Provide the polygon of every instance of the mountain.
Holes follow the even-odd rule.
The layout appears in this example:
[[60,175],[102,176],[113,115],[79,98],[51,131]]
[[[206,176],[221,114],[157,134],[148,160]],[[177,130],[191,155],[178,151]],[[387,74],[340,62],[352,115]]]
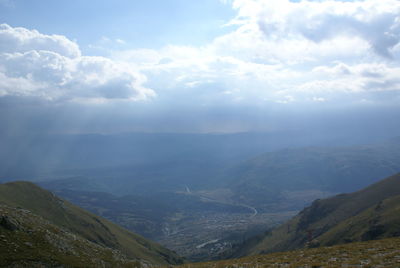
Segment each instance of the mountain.
[[314,201],[311,206],[304,209],[296,216],[286,223],[275,229],[247,242],[236,252],[232,256],[239,256],[252,255],[269,252],[284,251],[302,248],[309,246],[326,246],[351,242],[385,238],[400,236],[400,173],[371,185],[365,189],[349,194],[341,194],[330,198]]
[[400,171],[400,139],[393,139],[382,143],[343,147],[315,147],[295,148],[266,153],[237,165],[227,170],[224,175],[225,187],[231,190],[235,201],[253,206],[260,210],[302,209],[306,202],[302,202],[301,196],[310,196],[313,192],[320,193],[321,198],[338,193],[355,191],[377,181],[377,178],[384,178]]
[[269,152],[290,147],[317,145],[359,144],[363,142],[371,142],[371,138],[367,139],[359,136],[355,140],[351,134],[338,138],[338,133],[327,135],[312,133],[271,132],[265,133],[206,134],[160,133],[135,133],[102,135],[98,134],[79,134],[61,135],[57,134],[17,136],[0,136],[0,178],[1,182],[20,180],[39,181],[59,179],[68,179],[68,183],[73,178],[80,178],[85,181],[90,180],[88,187],[83,188],[82,182],[75,185],[76,190],[97,191],[106,191],[115,194],[123,195],[146,191],[153,191],[158,188],[175,191],[184,185],[188,185],[192,188],[206,187],[215,187],[220,170],[241,161],[248,159],[265,152]]
[[[294,143],[308,144],[308,141],[301,141],[291,134],[259,133],[213,134],[148,133],[130,133],[128,134],[115,134],[105,135],[97,134],[51,135],[1,137],[0,142],[2,149],[0,153],[0,178],[32,178],[33,175],[43,177],[60,174],[65,175],[65,171],[79,169],[90,170],[100,168],[120,167],[144,166],[152,164],[159,165],[165,163],[170,170],[170,164],[183,162],[189,167],[199,171],[195,167],[202,163],[210,164],[247,158],[266,151],[287,147]],[[202,167],[204,172],[206,168],[210,169],[206,165]],[[20,163],[25,163],[22,168]]]
[[107,267],[141,267],[148,263],[141,260],[133,260],[128,258],[119,251],[104,247],[76,235],[51,223],[43,218],[27,210],[20,208],[14,208],[4,205],[0,205],[0,267]]
[[[3,207],[2,214],[2,219],[10,219],[5,222],[11,222],[11,227],[13,222],[23,221],[19,224],[26,227],[18,228],[16,234],[22,236],[33,228],[33,232],[41,234],[46,234],[47,226],[50,232],[55,233],[60,233],[60,230],[65,230],[69,236],[77,236],[87,244],[100,246],[103,250],[107,248],[118,251],[130,259],[142,260],[150,263],[159,264],[174,264],[181,263],[182,259],[172,252],[155,243],[149,241],[138,235],[132,233],[108,221],[86,211],[78,207],[31,183],[27,182],[13,182],[0,185],[0,203]],[[33,224],[24,220],[31,218],[23,215],[27,211],[37,219],[38,224]],[[17,235],[14,240],[15,244],[20,241]],[[39,225],[43,233],[36,230]],[[28,241],[24,244],[29,245],[33,241]],[[26,248],[26,246],[16,244],[22,248]],[[7,233],[4,228],[0,231]],[[18,229],[25,230],[19,232]],[[45,222],[43,225],[39,222]],[[26,226],[32,226],[27,229]],[[46,238],[40,237],[42,240]],[[46,247],[50,245],[42,245]]]

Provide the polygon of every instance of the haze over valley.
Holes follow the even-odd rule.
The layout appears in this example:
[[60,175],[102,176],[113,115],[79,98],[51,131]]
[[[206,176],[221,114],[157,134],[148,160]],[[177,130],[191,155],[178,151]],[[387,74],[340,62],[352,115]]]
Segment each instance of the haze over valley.
[[[20,159],[12,163],[24,163],[24,168],[4,166],[15,145],[4,151],[3,170],[9,174],[2,174],[3,181],[11,177],[20,180],[31,180],[78,205],[148,238],[156,241],[191,260],[205,260],[219,258],[236,245],[285,221],[316,199],[357,190],[392,174],[400,172],[400,139],[396,138],[364,144],[341,146],[331,141],[312,146],[308,140],[280,137],[281,145],[277,142],[279,138],[267,133],[244,133],[240,134],[161,134],[81,135],[57,136],[36,141],[25,154],[19,153]],[[41,148],[48,148],[45,152],[46,156],[38,158],[33,155],[42,155]],[[277,143],[268,143],[269,138]],[[63,155],[59,152],[68,152]]]

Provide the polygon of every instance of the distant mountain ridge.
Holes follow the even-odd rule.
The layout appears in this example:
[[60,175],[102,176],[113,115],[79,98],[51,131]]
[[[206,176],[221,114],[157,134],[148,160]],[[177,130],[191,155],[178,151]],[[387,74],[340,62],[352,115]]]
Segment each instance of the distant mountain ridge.
[[359,191],[349,194],[342,194],[329,198],[314,201],[311,206],[304,209],[296,216],[286,223],[275,229],[257,238],[247,242],[236,252],[232,256],[234,257],[281,251],[292,250],[307,247],[327,246],[344,243],[400,236],[400,173],[369,186]]
[[[262,210],[271,210],[282,209],[281,203],[290,203],[291,196],[312,190],[316,190],[332,194],[337,193],[355,191],[377,181],[378,178],[383,178],[391,175],[400,172],[400,137],[376,144],[342,147],[315,147],[295,148],[266,153],[252,159],[243,162],[226,170],[223,180],[225,180],[225,187],[231,189],[237,202],[249,204]],[[296,202],[301,206],[296,209],[301,209],[302,202]]]
[[[311,146],[345,146],[349,144],[358,144],[375,142],[386,137],[369,138],[351,135],[325,135],[314,133],[305,133],[301,135],[290,132],[270,132],[266,133],[205,134],[153,133],[134,133],[105,135],[97,134],[90,134],[15,136],[0,137],[0,181],[28,180],[39,181],[81,177],[85,179],[96,178],[96,191],[110,191],[114,194],[131,194],[138,188],[148,190],[154,189],[154,184],[159,185],[168,190],[175,190],[185,184],[195,188],[213,187],[220,170],[237,163],[264,153],[289,148]],[[107,181],[116,178],[120,183],[116,185],[108,185]],[[126,187],[133,177],[134,173],[135,183]],[[93,188],[85,189],[76,190],[93,190]]]
[[[138,235],[132,233],[108,221],[86,211],[78,207],[31,183],[27,182],[11,182],[13,183],[0,184],[0,204],[5,206],[5,211],[9,211],[13,208],[19,208],[26,210],[42,219],[47,221],[53,226],[66,230],[72,234],[78,236],[102,247],[117,250],[128,258],[132,259],[143,260],[149,263],[158,264],[173,264],[182,263],[183,260],[173,252],[166,249],[155,243],[149,241]],[[11,216],[4,214],[3,219]],[[2,233],[4,228],[0,230]],[[18,210],[13,212],[18,213]]]

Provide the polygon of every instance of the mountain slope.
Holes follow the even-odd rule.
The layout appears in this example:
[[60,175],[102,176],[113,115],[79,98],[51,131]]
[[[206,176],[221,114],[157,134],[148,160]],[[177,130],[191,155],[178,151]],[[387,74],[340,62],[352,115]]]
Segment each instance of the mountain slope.
[[53,224],[41,217],[27,210],[19,208],[14,208],[4,205],[0,205],[0,267],[97,267],[141,267],[148,263],[138,260],[129,259],[118,251],[110,249],[84,239]]
[[400,173],[372,185],[360,191],[349,194],[342,194],[326,199],[314,201],[311,206],[307,207],[291,220],[261,237],[245,243],[241,249],[232,256],[238,256],[251,255],[268,252],[292,250],[308,246],[331,245],[348,242],[374,239],[397,236],[400,236]]
[[331,247],[326,247],[275,253],[264,255],[251,256],[238,259],[218,261],[214,262],[186,264],[175,268],[223,268],[238,267],[243,268],[266,267],[327,267],[331,268],[352,267],[400,267],[400,238],[392,238],[390,239],[376,240],[372,241],[352,243],[344,245],[339,245]]
[[161,264],[169,263],[175,264],[183,261],[174,253],[158,245],[128,231],[108,221],[92,214],[63,200],[31,183],[25,182],[13,182],[0,185],[0,204],[6,205],[12,207],[20,207],[40,216],[47,220],[56,226],[67,230],[70,232],[90,241],[103,246],[118,250],[130,258],[146,260],[152,263]]
[[319,245],[329,245],[338,244],[355,241],[378,239],[386,237],[395,237],[400,236],[400,195],[387,198],[377,204],[354,216],[340,223],[330,230],[319,237],[318,236]]

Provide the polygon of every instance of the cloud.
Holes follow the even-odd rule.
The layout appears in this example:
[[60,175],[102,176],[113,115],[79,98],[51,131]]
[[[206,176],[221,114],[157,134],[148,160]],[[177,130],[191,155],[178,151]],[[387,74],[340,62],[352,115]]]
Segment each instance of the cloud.
[[275,101],[278,103],[285,104],[286,104],[290,103],[296,100],[295,99],[294,97],[290,95],[288,95],[284,96],[284,99],[280,100]]
[[[166,102],[186,102],[197,100],[198,105],[215,105],[219,103],[257,103],[262,106],[268,103],[295,103],[312,100],[316,93],[320,98],[331,99],[331,94],[349,94],[376,91],[399,90],[396,78],[398,65],[395,60],[400,54],[400,2],[396,0],[370,0],[349,2],[328,0],[324,1],[254,0],[224,1],[236,10],[238,15],[229,23],[232,30],[201,47],[168,45],[158,50],[145,48],[129,50],[117,49],[113,44],[123,42],[103,37],[103,45],[108,44],[114,50],[109,57],[83,57],[77,44],[62,36],[41,34],[37,31],[3,25],[0,45],[2,72],[6,80],[0,94],[5,95],[28,95],[57,100],[72,99],[124,99],[133,100],[146,99],[157,95]],[[5,87],[14,83],[16,79],[24,80],[24,87]],[[372,70],[372,65],[385,71]],[[289,102],[284,96],[293,96]]]
[[[321,1],[255,0],[222,1],[231,5],[237,12],[237,16],[227,24],[233,27],[231,31],[216,38],[210,43],[201,47],[194,47],[169,45],[159,50],[142,49],[113,52],[112,57],[132,63],[148,76],[150,85],[162,95],[168,95],[177,100],[180,95],[187,97],[191,94],[191,99],[206,100],[210,103],[256,103],[260,105],[269,105],[273,103],[295,104],[309,101],[318,102],[335,99],[332,95],[352,96],[351,101],[355,98],[363,98],[363,94],[382,91],[400,91],[400,86],[397,81],[400,55],[400,1],[394,0],[336,1],[331,0]],[[292,96],[290,100],[284,96]]]
[[[399,28],[400,1],[392,0],[337,1],[329,0],[308,1],[268,0],[227,0],[222,2],[236,10],[237,16],[225,24],[224,34],[201,46],[191,46],[168,44],[158,49],[143,48],[129,49],[130,44],[114,39],[104,38],[97,43],[106,56],[102,57],[84,56],[76,43],[62,36],[45,35],[36,31],[3,25],[0,46],[0,94],[3,98],[24,96],[69,103],[98,103],[96,112],[87,112],[96,120],[110,120],[105,114],[115,113],[122,117],[119,129],[131,128],[150,131],[155,129],[169,131],[220,131],[225,122],[230,122],[225,131],[244,131],[259,128],[268,129],[272,118],[286,112],[300,113],[305,110],[317,114],[324,109],[331,109],[332,113],[340,112],[342,108],[352,107],[356,110],[363,105],[386,107],[400,107],[400,55]],[[152,100],[132,104],[130,100]],[[128,100],[124,102],[113,100]],[[109,104],[113,106],[107,110]]]
[[47,51],[51,51],[63,56],[73,58],[79,57],[81,53],[77,44],[71,41],[64,36],[58,35],[46,35],[42,34],[35,30],[29,30],[25,28],[19,27],[14,28],[6,24],[0,24],[0,51],[3,53],[13,53],[18,52],[22,53],[34,50],[38,51],[43,50]]
[[37,97],[49,100],[65,101],[74,100],[111,100],[115,99],[126,100],[141,100],[154,96],[156,92],[143,86],[147,79],[144,75],[125,64],[102,57],[82,56],[77,44],[63,36],[55,35],[44,35],[35,30],[30,30],[23,28],[14,28],[3,23],[0,27],[0,75],[2,79],[0,83],[0,96],[14,96]]
[[400,66],[396,66],[392,64],[374,63],[368,63],[349,65],[338,61],[333,67],[323,66],[314,68],[313,71],[320,80],[310,82],[303,84],[300,88],[305,91],[334,92],[342,91],[347,92],[372,92],[395,91],[400,91]]
[[121,49],[127,46],[128,45],[126,41],[122,39],[119,38],[113,39],[106,36],[102,36],[100,39],[95,42],[90,44],[87,46],[93,54],[98,55],[102,55],[106,57],[110,54],[110,51],[115,50]]
[[370,45],[373,50],[378,54],[385,57],[391,57],[391,50],[400,42],[400,5],[398,0],[386,0],[382,1],[374,0],[355,1],[349,2],[327,0],[325,1],[306,1],[292,2],[288,0],[234,0],[233,7],[238,10],[238,15],[234,23],[248,27],[257,25],[258,29],[262,32],[267,40],[308,40],[316,43],[320,43],[324,41],[331,41],[337,38],[352,38],[357,37],[363,40]]
[[321,97],[313,97],[311,100],[315,102],[326,102],[326,99]]

